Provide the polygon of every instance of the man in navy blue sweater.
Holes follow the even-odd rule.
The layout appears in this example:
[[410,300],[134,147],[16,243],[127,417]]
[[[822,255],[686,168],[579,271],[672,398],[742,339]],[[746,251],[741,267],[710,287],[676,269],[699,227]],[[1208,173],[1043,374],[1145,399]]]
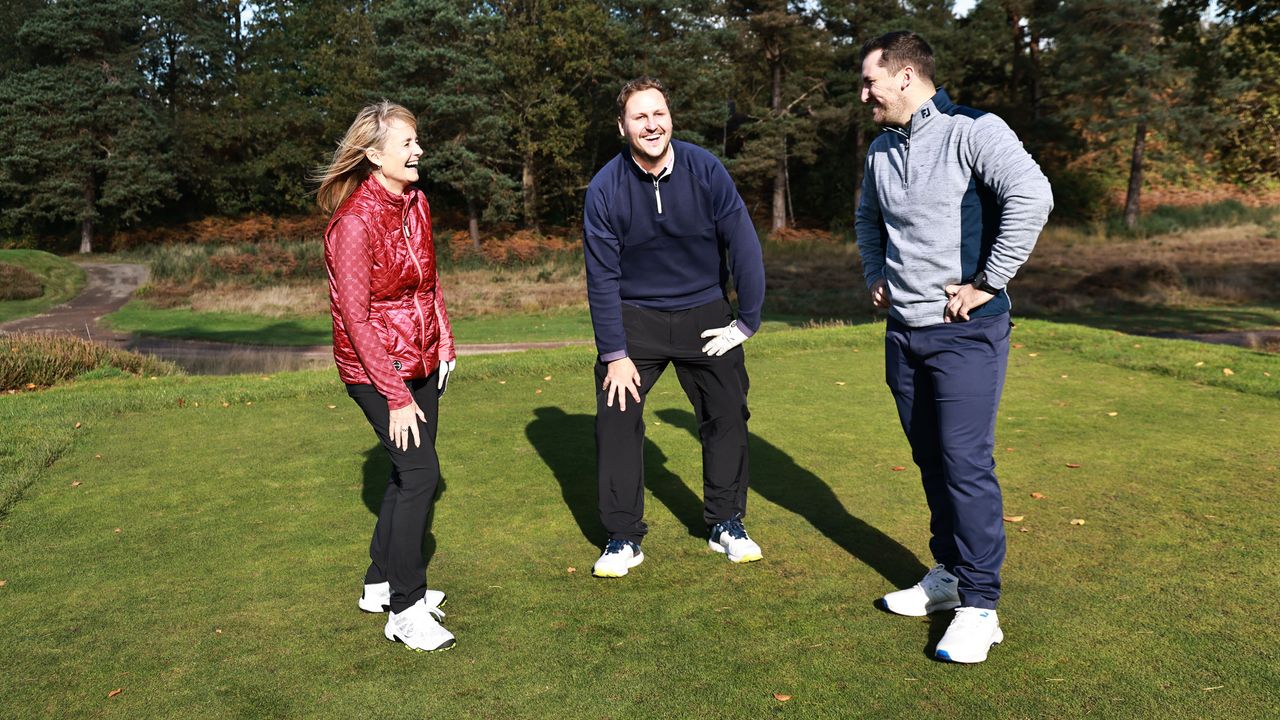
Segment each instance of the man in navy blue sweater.
[[[628,146],[596,174],[585,194],[584,243],[588,293],[598,354],[596,431],[600,518],[610,538],[592,573],[598,577],[621,577],[644,560],[640,545],[647,529],[643,519],[643,401],[668,364],[674,364],[679,382],[693,405],[703,449],[704,518],[709,528],[709,548],[739,563],[762,559],[761,550],[742,528],[748,482],[746,372],[741,344],[759,328],[765,283],[761,249],[754,226],[730,176],[716,157],[695,145],[671,139],[672,121],[665,89],[657,80],[644,77],[628,82],[617,97],[618,127]],[[738,293],[739,313],[736,320],[726,295],[730,272]]]

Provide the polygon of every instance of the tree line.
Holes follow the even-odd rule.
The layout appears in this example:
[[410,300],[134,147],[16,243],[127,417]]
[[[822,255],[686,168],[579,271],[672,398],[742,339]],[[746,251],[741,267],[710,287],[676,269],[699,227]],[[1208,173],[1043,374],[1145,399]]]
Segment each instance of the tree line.
[[936,49],[938,82],[957,102],[997,112],[1016,130],[1054,182],[1059,218],[1087,220],[1106,212],[1111,189],[1126,187],[1125,215],[1136,220],[1142,188],[1151,175],[1178,184],[1275,182],[1280,173],[1280,0],[980,0],[961,18],[949,0],[685,0],[266,0],[10,0],[0,10],[0,91],[0,237],[36,239],[79,235],[85,252],[101,232],[208,217],[313,212],[308,175],[325,160],[360,106],[386,97],[419,114],[424,185],[434,204],[467,219],[475,242],[485,228],[507,223],[530,229],[577,224],[584,189],[595,170],[620,149],[613,100],[622,82],[643,73],[661,78],[670,89],[677,136],[708,148],[725,160],[755,218],[774,231],[799,225],[838,228],[851,225],[865,149],[877,132],[860,100],[860,45],[884,31],[907,28],[922,33]]

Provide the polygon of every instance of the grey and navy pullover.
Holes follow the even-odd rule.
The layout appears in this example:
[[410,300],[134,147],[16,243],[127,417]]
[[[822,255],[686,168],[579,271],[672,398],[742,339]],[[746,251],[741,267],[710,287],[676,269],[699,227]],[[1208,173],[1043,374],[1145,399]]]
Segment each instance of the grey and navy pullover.
[[739,300],[738,328],[749,337],[759,328],[765,285],[761,248],[755,229],[734,183],[720,161],[708,151],[689,143],[671,140],[674,162],[670,171],[654,176],[639,167],[627,147],[596,174],[586,192],[583,234],[588,295],[599,358],[606,363],[627,356],[621,304],[670,311],[693,308],[725,297],[731,271]]
[[[1053,206],[1051,185],[1008,125],[998,116],[953,103],[941,88],[915,112],[907,129],[889,128],[872,142],[867,155],[860,203],[856,216],[856,234],[868,288],[884,277],[890,290],[890,315],[912,328],[942,323],[947,299],[944,286],[969,282],[981,269],[986,271],[989,285],[1004,288],[1029,256]],[[970,317],[993,315],[1010,310],[1008,291],[1004,291],[971,313]]]

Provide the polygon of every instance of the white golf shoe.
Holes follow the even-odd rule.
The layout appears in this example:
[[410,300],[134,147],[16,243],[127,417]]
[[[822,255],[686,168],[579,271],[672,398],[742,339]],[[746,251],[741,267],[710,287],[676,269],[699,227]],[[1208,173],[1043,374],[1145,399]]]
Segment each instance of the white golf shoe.
[[942,565],[938,564],[928,571],[921,581],[909,588],[885,594],[882,599],[885,609],[899,615],[918,617],[941,611],[957,608],[960,604],[957,578],[945,569]]
[[401,613],[389,612],[384,634],[387,640],[402,643],[411,649],[421,652],[428,652],[451,649],[456,643],[455,636],[438,623],[437,617],[443,617],[444,613],[437,608],[428,607],[423,599]]
[[936,648],[935,654],[938,659],[959,663],[981,663],[987,659],[989,649],[1003,641],[1004,635],[1000,627],[996,610],[972,607],[961,607],[956,610],[955,616]]
[[633,542],[616,539],[610,539],[607,544],[602,554],[593,567],[593,575],[597,577],[605,577],[614,578],[626,576],[630,568],[637,566],[643,562],[644,556],[638,544]]
[[719,523],[712,527],[708,544],[711,550],[725,554],[732,563],[747,563],[763,559],[761,547],[748,536],[742,523],[738,516]]
[[[371,613],[381,613],[390,611],[390,597],[391,593],[389,582],[383,582],[374,584],[365,584],[364,589],[358,603],[359,609]],[[447,601],[447,595],[441,591],[428,589],[423,599],[429,608],[443,607]]]

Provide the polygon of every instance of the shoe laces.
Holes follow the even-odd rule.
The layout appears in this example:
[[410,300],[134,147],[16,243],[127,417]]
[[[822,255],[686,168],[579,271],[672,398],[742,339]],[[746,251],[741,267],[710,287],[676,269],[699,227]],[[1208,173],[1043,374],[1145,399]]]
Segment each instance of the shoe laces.
[[610,539],[605,548],[604,555],[620,553],[632,544],[628,541],[617,539]]
[[739,517],[735,516],[716,525],[713,531],[713,537],[717,537],[722,533],[728,533],[731,538],[736,539],[746,539],[747,535],[744,527]]
[[952,627],[963,628],[969,628],[983,624],[986,620],[986,616],[994,611],[985,608],[969,607],[962,607],[956,609],[954,618],[951,624]]

